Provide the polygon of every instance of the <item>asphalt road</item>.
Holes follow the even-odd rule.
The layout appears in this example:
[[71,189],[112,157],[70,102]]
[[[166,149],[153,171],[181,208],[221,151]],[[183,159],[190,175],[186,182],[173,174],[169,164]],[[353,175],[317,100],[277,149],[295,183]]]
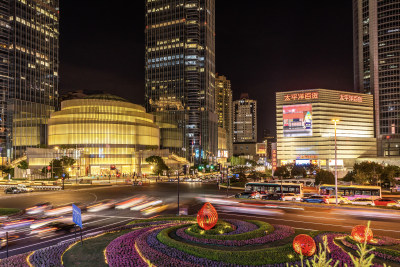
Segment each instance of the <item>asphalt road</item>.
[[[400,212],[367,208],[338,209],[330,207],[324,204],[311,206],[301,206],[293,203],[241,201],[233,198],[228,199],[237,203],[215,204],[220,218],[258,219],[274,224],[282,224],[308,230],[349,231],[356,225],[365,224],[370,220],[375,235],[384,235],[400,239]],[[40,202],[50,202],[56,206],[77,203],[89,204],[103,200],[110,199],[120,200],[130,198],[135,195],[144,195],[159,198],[168,203],[177,203],[177,183],[164,183],[139,187],[125,186],[117,186],[76,190],[25,194],[6,196],[0,195],[0,208],[17,208],[24,209]],[[125,224],[135,219],[147,217],[135,211],[112,209],[88,215],[84,219],[84,232],[94,232]],[[226,197],[226,190],[219,190],[215,184],[181,183],[180,188],[180,205],[189,207],[189,214],[195,214],[203,205],[194,197],[204,197],[212,195]],[[17,240],[10,244],[10,255],[22,253],[51,245],[63,240],[74,238],[74,233],[58,236],[52,236],[41,238],[29,235],[29,230],[25,229]],[[171,208],[163,213],[176,214],[176,206]],[[0,258],[5,258],[5,248],[0,250]]]

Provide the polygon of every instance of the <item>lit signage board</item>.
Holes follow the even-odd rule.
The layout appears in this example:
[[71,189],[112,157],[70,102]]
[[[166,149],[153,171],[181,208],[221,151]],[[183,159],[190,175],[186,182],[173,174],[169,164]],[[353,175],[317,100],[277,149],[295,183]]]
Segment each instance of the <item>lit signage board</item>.
[[[343,161],[342,159],[338,159],[337,162],[337,166],[343,166]],[[329,166],[335,166],[335,160],[330,159],[329,162]]]
[[301,105],[295,105],[283,106],[283,131],[284,137],[293,137],[308,136],[312,136],[312,104],[303,104]]
[[226,150],[218,150],[218,158],[228,158],[228,151]]
[[263,143],[257,143],[257,147],[256,154],[265,154],[267,153],[267,149],[265,144]]
[[319,98],[319,93],[317,92],[308,92],[306,93],[295,93],[284,95],[284,101],[306,100],[317,99]]
[[297,159],[295,164],[298,165],[310,165],[310,160],[306,159]]
[[341,94],[340,97],[340,101],[355,102],[359,102],[359,103],[363,102],[363,100],[362,96],[352,95],[345,94]]

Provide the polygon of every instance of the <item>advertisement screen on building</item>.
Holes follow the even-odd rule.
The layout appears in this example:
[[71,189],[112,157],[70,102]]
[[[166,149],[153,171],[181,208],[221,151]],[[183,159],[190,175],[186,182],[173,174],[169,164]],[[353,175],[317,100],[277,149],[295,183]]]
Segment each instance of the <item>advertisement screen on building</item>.
[[293,105],[283,106],[283,133],[284,137],[293,137],[308,136],[312,136],[312,104],[302,104],[300,105]]

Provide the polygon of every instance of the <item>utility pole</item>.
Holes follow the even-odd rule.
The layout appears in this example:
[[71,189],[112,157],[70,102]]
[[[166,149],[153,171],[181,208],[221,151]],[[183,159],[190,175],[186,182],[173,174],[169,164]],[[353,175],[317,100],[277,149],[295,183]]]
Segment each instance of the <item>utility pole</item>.
[[179,204],[180,198],[180,190],[179,192],[180,188],[179,169],[179,165],[178,163],[178,168],[177,175],[178,179],[177,188],[177,200],[178,212],[178,216],[180,216],[180,202]]
[[336,119],[331,120],[334,122],[334,129],[335,147],[335,195],[336,200],[335,202],[337,206],[338,204],[338,185],[337,168],[337,131],[336,129],[337,123],[340,120]]

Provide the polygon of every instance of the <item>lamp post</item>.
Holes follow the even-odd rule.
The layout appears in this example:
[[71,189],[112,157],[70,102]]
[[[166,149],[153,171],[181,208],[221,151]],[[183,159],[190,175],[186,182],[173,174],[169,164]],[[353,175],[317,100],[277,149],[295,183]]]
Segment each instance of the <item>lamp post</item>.
[[337,119],[332,119],[333,123],[334,122],[335,144],[335,196],[336,200],[335,201],[336,205],[338,205],[338,189],[337,182],[338,184],[337,171],[337,128],[336,130],[337,123],[340,121]]

